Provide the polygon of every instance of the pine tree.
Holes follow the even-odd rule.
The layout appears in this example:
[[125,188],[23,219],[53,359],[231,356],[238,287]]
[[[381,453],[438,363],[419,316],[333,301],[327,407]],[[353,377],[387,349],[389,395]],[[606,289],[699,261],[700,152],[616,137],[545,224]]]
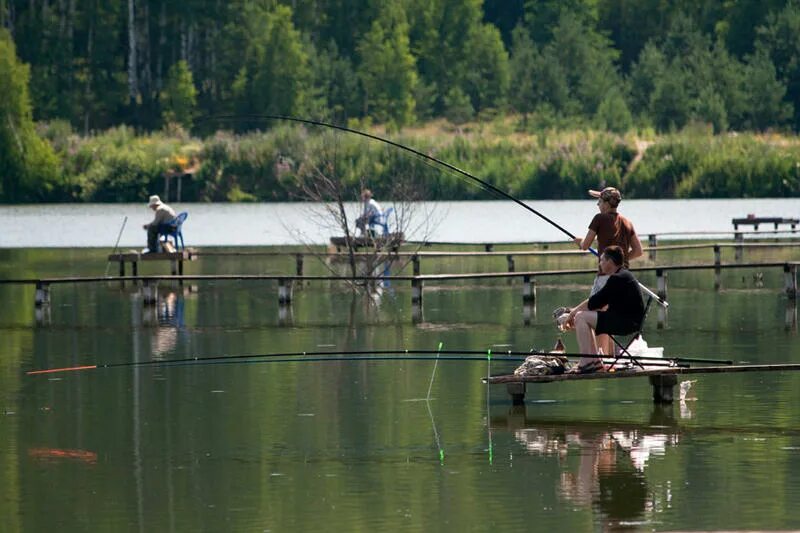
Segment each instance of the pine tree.
[[169,69],[165,86],[162,96],[163,111],[162,116],[164,124],[177,123],[187,130],[191,129],[196,112],[196,102],[197,92],[193,82],[192,74],[186,61],[181,60],[177,62]]

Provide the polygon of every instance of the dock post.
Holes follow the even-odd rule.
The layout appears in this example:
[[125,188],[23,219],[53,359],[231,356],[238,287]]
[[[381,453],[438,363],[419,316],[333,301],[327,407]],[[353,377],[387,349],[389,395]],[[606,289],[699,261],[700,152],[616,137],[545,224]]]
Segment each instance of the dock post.
[[648,240],[649,252],[648,254],[649,260],[654,261],[656,260],[657,236],[656,234],[648,234]]
[[653,400],[655,404],[673,403],[673,398],[674,388],[677,383],[677,376],[673,374],[667,374],[665,375],[651,375],[649,378],[651,384],[653,388]]
[[35,306],[40,307],[38,306],[49,305],[50,301],[50,291],[49,284],[39,281],[36,283],[35,300]]
[[422,306],[423,298],[423,280],[416,278],[412,280],[412,305]]
[[657,311],[657,329],[663,329],[666,327],[668,315],[668,308],[659,305]]
[[493,250],[493,243],[485,243],[484,245],[486,253],[487,252],[492,252]]
[[420,260],[419,255],[415,254],[412,256],[413,274],[415,276],[419,276],[420,274]]
[[119,275],[120,277],[124,277],[125,275],[125,263],[124,259],[121,259],[119,262]]
[[785,317],[785,327],[786,331],[795,331],[797,328],[798,317],[797,304],[796,299],[794,300],[786,300]]
[[170,261],[171,273],[173,276],[177,275],[178,269],[177,261],[173,259],[173,260]]
[[743,234],[740,232],[734,232],[734,239],[736,244],[735,249],[735,261],[740,262],[743,258]]
[[303,254],[296,254],[296,275],[299,276],[304,276],[304,258]]
[[278,312],[278,326],[293,326],[293,311],[292,306],[288,305],[279,305]]
[[36,306],[34,312],[35,318],[35,322],[37,326],[50,326],[52,321],[51,316],[51,308],[48,304],[43,306]]
[[721,267],[720,269],[721,261],[721,250],[719,245],[715,243],[714,248],[714,263],[715,267],[714,272],[714,289],[718,291],[721,287]]
[[535,303],[536,297],[536,285],[535,278],[526,274],[523,278],[523,284],[522,295],[524,304],[530,304]]
[[788,298],[792,300],[795,300],[797,296],[797,265],[791,265],[787,263],[784,266],[785,292]]
[[144,305],[155,305],[157,302],[158,292],[157,288],[158,284],[156,280],[143,280],[143,284],[141,289],[142,299]]
[[511,273],[515,272],[515,263],[514,258],[512,254],[508,254],[506,257],[507,261],[508,272]]
[[511,382],[507,384],[507,392],[511,397],[513,405],[520,405],[524,404],[524,400],[526,389],[526,382]]
[[292,281],[284,278],[278,279],[278,299],[279,305],[286,305],[292,302]]
[[132,263],[132,276],[138,276],[138,262],[135,260],[133,260]]
[[663,301],[667,301],[667,272],[662,269],[656,269],[657,283],[657,294],[659,298]]

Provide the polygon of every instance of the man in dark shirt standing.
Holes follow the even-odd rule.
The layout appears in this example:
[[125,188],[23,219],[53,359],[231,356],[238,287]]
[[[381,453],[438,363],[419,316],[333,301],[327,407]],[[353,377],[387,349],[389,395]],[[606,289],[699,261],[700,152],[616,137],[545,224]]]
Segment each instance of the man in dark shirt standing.
[[[624,257],[621,247],[612,245],[605,248],[600,257],[600,272],[608,277],[608,281],[601,289],[570,311],[566,323],[575,327],[580,353],[585,354],[599,354],[597,342],[595,335],[625,335],[633,333],[640,329],[645,310],[637,280],[624,266]],[[602,361],[598,358],[582,357],[577,368],[577,372],[589,372],[603,370]]]

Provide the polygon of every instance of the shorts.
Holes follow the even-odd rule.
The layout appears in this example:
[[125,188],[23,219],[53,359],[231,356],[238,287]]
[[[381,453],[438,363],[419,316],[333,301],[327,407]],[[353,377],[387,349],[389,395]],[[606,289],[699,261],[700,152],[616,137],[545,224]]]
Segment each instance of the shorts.
[[634,333],[640,329],[640,325],[631,319],[610,311],[597,311],[597,325],[595,329],[596,334],[626,335]]

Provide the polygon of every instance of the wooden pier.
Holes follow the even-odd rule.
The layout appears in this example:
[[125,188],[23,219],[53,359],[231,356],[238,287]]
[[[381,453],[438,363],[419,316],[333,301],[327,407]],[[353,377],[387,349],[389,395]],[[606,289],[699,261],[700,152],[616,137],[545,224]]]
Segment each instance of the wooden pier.
[[126,262],[131,263],[131,271],[133,276],[138,276],[138,263],[144,261],[169,262],[172,275],[182,275],[184,271],[184,261],[196,260],[195,250],[187,249],[182,251],[169,253],[168,252],[148,253],[142,253],[133,251],[122,253],[112,254],[108,256],[108,262],[119,262],[119,276],[123,278],[126,274]]
[[749,216],[744,218],[736,218],[732,219],[732,224],[734,225],[734,229],[737,230],[739,225],[752,225],[757,232],[759,224],[773,224],[776,231],[779,225],[789,225],[793,231],[800,222],[797,218],[769,217],[753,217]]
[[[555,382],[648,377],[653,389],[653,402],[658,403],[672,403],[674,398],[674,389],[679,375],[697,374],[790,371],[800,370],[800,363],[796,364],[769,364],[735,365],[695,367],[649,367],[645,365],[645,369],[629,370],[624,370],[613,372],[601,372],[585,374],[566,374],[521,377],[513,374],[484,377],[481,382],[491,385],[505,384],[514,404],[520,404],[524,402],[527,383],[550,383]],[[665,362],[670,360],[666,357]]]

